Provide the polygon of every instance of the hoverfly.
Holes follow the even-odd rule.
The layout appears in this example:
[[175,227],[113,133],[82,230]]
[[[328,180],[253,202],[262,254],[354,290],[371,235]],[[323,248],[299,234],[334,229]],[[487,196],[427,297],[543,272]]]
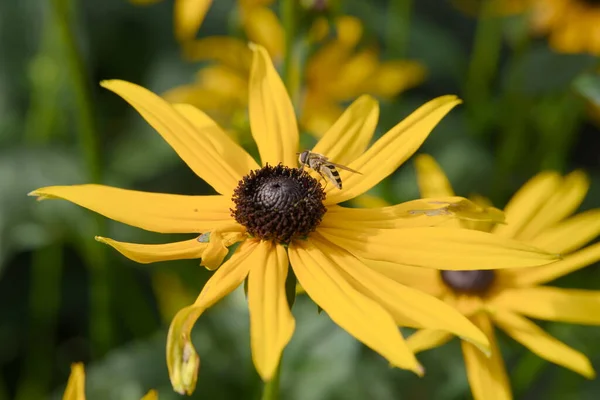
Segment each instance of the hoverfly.
[[315,171],[325,179],[333,183],[338,189],[342,189],[342,181],[336,167],[340,169],[355,173],[362,174],[359,172],[342,165],[331,162],[325,155],[323,155],[306,150],[298,154],[299,156],[300,169],[302,170],[305,166]]

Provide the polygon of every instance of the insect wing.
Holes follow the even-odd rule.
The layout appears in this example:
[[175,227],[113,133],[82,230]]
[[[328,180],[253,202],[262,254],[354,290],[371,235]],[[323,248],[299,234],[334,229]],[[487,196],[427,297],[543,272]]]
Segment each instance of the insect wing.
[[333,165],[329,164],[323,164],[319,169],[319,173],[326,178],[335,185],[338,189],[342,189],[342,182],[338,172]]
[[338,164],[331,162],[328,161],[327,163],[331,165],[341,169],[344,170],[355,173],[363,175],[362,174],[362,173],[340,164]]

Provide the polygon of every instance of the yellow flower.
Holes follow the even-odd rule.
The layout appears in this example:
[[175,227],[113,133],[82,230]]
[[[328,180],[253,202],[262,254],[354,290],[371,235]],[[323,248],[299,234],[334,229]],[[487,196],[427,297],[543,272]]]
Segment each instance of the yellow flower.
[[[71,365],[71,373],[69,377],[65,391],[63,395],[63,400],[85,400],[85,372],[83,363],[75,363]],[[147,394],[143,396],[141,400],[158,400],[158,393],[154,390],[150,390]]]
[[[401,165],[419,147],[439,121],[460,101],[454,96],[443,96],[426,103],[367,149],[378,120],[378,104],[366,95],[355,101],[312,149],[363,174],[340,171],[344,186],[340,190],[329,184],[325,190],[315,177],[296,168],[299,136],[292,103],[264,47],[254,45],[249,87],[250,122],[263,168],[201,111],[187,104],[172,105],[139,85],[116,80],[101,83],[127,101],[154,127],[196,174],[212,186],[218,195],[192,196],[140,192],[99,185],[53,186],[32,191],[33,196],[65,199],[117,221],[159,233],[196,233],[195,237],[180,242],[157,245],[126,243],[106,238],[97,238],[131,259],[143,263],[179,259],[201,259],[202,265],[215,270],[193,305],[179,311],[170,326],[167,342],[167,361],[172,385],[177,392],[190,394],[195,387],[200,360],[190,339],[191,328],[202,313],[247,279],[252,359],[263,381],[271,379],[296,325],[289,308],[284,287],[289,265],[306,293],[342,328],[390,361],[391,365],[423,373],[396,326],[427,327],[449,331],[485,348],[487,338],[456,310],[431,296],[400,284],[364,264],[371,259],[418,267],[461,269],[501,267],[506,268],[543,265],[557,258],[533,247],[482,232],[428,227],[454,216],[488,220],[496,218],[484,212],[473,216],[474,205],[461,197],[419,200],[385,208],[351,209],[337,205],[369,190]],[[240,243],[229,260],[223,263],[230,246]]]
[[530,0],[532,4],[530,13],[533,29],[537,32],[549,35],[549,43],[556,51],[566,53],[588,53],[600,55],[600,2],[589,0]]
[[[174,25],[175,35],[178,40],[183,41],[194,39],[212,3],[212,0],[175,0],[174,7]],[[129,0],[135,4],[144,5],[156,3],[161,0]]]
[[[440,272],[429,269],[397,269],[397,281],[427,292],[456,307],[487,335],[491,343],[492,353],[490,358],[485,357],[472,344],[462,341],[462,348],[471,389],[475,400],[512,399],[509,381],[495,337],[493,325],[497,326],[514,339],[542,358],[563,366],[590,378],[594,377],[595,373],[588,359],[581,353],[569,347],[548,334],[527,318],[595,325],[600,325],[600,291],[564,289],[540,285],[600,260],[600,243],[578,250],[600,233],[600,208],[570,216],[579,206],[588,189],[588,181],[581,172],[574,172],[564,178],[554,172],[543,172],[534,177],[517,192],[505,208],[506,224],[491,226],[471,222],[470,229],[490,231],[499,237],[516,239],[552,252],[565,254],[563,259],[551,265],[516,270],[444,271]],[[421,155],[416,160],[419,184],[423,196],[454,195],[451,186],[443,172],[431,156]],[[445,332],[427,329],[419,331],[407,339],[410,347],[417,352],[440,346],[452,337]],[[379,269],[390,268],[382,262]]]
[[[365,93],[387,99],[422,82],[425,76],[425,68],[419,62],[402,60],[379,61],[379,53],[373,48],[358,48],[363,28],[359,19],[351,16],[341,16],[336,19],[336,37],[324,43],[307,61],[300,121],[301,127],[320,138],[342,113],[341,103],[347,102]],[[232,125],[230,120],[239,120],[240,110],[246,109],[244,84],[248,78],[251,55],[243,41],[229,37],[209,37],[185,45],[187,56],[194,60],[214,60],[216,64],[200,70],[194,83],[174,88],[163,95],[171,102],[187,102],[207,111],[227,127]],[[257,6],[244,13],[253,17],[243,19],[244,29],[249,40],[265,46],[274,61],[281,60],[285,47],[283,29],[275,13],[270,8]],[[322,41],[329,28],[325,20],[317,20],[309,36],[315,41]]]

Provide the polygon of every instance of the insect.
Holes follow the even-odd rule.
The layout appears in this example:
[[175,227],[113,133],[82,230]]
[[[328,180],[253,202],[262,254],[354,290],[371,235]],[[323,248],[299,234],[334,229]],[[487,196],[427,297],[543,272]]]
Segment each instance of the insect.
[[342,189],[342,181],[336,167],[340,169],[360,174],[360,172],[339,164],[331,162],[325,155],[314,153],[308,150],[298,153],[299,157],[300,169],[302,170],[305,166],[315,171],[325,179],[333,183],[338,189]]

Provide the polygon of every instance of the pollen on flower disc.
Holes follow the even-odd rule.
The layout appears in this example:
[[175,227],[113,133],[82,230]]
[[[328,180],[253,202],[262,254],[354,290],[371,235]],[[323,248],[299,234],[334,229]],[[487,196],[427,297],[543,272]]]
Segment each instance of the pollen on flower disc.
[[445,270],[441,272],[441,277],[443,282],[456,293],[467,294],[474,294],[481,295],[486,293],[490,289],[494,282],[495,278],[495,272],[492,270],[467,270],[451,271]]
[[295,238],[305,237],[316,229],[326,211],[323,201],[326,196],[320,183],[309,175],[296,168],[290,168],[280,165],[274,166],[268,165],[260,169],[252,171],[241,180],[235,190],[232,199],[236,207],[231,210],[233,218],[247,229],[248,233],[263,240],[273,240],[283,243],[288,243]]

